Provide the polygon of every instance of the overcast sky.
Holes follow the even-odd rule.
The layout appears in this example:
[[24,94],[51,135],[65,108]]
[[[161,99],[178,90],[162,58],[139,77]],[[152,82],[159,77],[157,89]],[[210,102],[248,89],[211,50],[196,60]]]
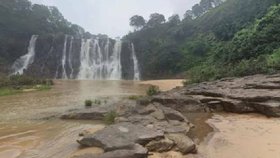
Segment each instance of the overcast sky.
[[37,3],[54,6],[58,7],[66,19],[71,22],[77,24],[81,26],[91,33],[96,34],[100,33],[109,35],[111,37],[123,36],[127,33],[132,29],[129,25],[129,18],[134,15],[142,15],[146,19],[148,19],[149,15],[156,12],[159,13],[164,14],[167,18],[175,13],[183,16],[184,12],[192,7],[196,3],[200,0],[31,0],[32,2]]

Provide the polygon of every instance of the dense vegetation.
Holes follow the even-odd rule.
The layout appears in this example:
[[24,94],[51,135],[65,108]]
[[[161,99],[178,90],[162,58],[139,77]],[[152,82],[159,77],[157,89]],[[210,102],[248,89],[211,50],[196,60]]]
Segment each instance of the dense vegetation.
[[[152,78],[159,76],[173,76],[182,72],[187,72],[187,76],[190,77],[193,82],[197,82],[231,76],[240,76],[261,73],[273,73],[278,71],[280,67],[280,43],[279,45],[280,35],[279,29],[280,21],[280,11],[279,0],[227,0],[227,2],[207,0],[202,0],[199,4],[195,5],[192,10],[187,11],[183,20],[180,20],[177,15],[170,17],[166,23],[165,18],[153,13],[148,22],[144,23],[129,23],[136,28],[134,32],[129,34],[124,38],[135,43],[136,50],[138,50],[142,70],[145,76]],[[151,21],[155,21],[158,20],[154,25],[150,25]],[[136,15],[131,21],[137,20]]]
[[0,3],[0,72],[7,72],[7,67],[13,62],[20,56],[26,53],[27,46],[31,36],[34,34],[49,36],[59,35],[60,34],[79,35],[84,33],[83,29],[77,25],[72,24],[65,19],[56,7],[50,7],[42,5],[35,4],[31,4],[30,0],[1,0]]
[[[194,82],[216,79],[224,77],[249,75],[259,73],[276,73],[280,68],[280,34],[279,30],[280,20],[280,11],[279,0],[203,0],[198,4],[194,5],[191,10],[186,11],[184,18],[180,19],[179,15],[174,15],[168,18],[158,13],[153,13],[147,21],[142,16],[138,15],[133,16],[130,20],[130,25],[135,27],[135,31],[128,34],[122,39],[134,43],[139,61],[143,79],[150,79],[179,76],[180,77],[186,74]],[[0,0],[0,76],[2,76],[1,72],[6,72],[16,58],[26,53],[27,46],[31,35],[36,34],[43,36],[47,39],[53,39],[60,36],[62,40],[65,34],[76,36],[92,36],[85,32],[80,26],[72,24],[65,19],[57,8],[36,4],[32,4],[27,0]]]
[[0,77],[0,96],[10,95],[23,92],[25,90],[46,90],[50,89],[53,84],[53,81],[51,80],[45,79],[41,79],[27,76],[23,75],[13,75],[15,76],[4,77]]

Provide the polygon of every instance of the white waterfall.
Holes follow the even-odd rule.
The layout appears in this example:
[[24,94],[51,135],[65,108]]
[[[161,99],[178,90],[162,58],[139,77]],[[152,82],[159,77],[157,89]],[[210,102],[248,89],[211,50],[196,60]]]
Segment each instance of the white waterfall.
[[121,60],[121,52],[122,42],[120,41],[116,41],[113,50],[112,54],[110,54],[110,40],[108,39],[103,49],[101,49],[99,42],[101,41],[98,39],[88,39],[86,40],[82,39],[80,57],[80,70],[77,79],[89,79],[100,80],[104,79],[111,80],[118,80],[122,79]]
[[31,38],[30,42],[29,43],[28,49],[28,53],[22,56],[15,61],[12,67],[13,73],[14,74],[18,74],[22,75],[24,71],[24,70],[28,69],[29,66],[34,62],[35,52],[36,43],[38,36],[39,35],[33,35]]
[[138,60],[136,56],[135,47],[134,49],[134,45],[135,44],[131,43],[132,56],[134,68],[134,80],[140,80],[140,74]]
[[109,62],[106,67],[107,68],[107,72],[109,72],[108,79],[114,80],[118,80],[122,79],[122,75],[121,58],[122,42],[123,41],[117,40],[115,43],[113,50],[113,53],[109,60]]
[[62,64],[62,79],[68,79],[66,71],[66,67],[65,69],[66,65],[66,58],[67,48],[67,44],[68,36],[66,35],[65,37],[63,50],[62,57],[61,66]]
[[74,37],[71,37],[70,45],[68,57],[68,62],[70,70],[70,73],[69,78],[72,79],[74,78],[73,73],[73,71],[74,73],[72,60],[73,56],[73,43]]

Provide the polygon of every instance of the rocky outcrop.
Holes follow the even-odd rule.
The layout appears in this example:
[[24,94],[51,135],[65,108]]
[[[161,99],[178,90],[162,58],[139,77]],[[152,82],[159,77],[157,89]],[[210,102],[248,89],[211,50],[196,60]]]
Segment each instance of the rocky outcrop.
[[261,75],[257,75],[241,78],[231,78],[223,79],[218,81],[201,83],[179,88],[150,97],[145,97],[140,99],[136,102],[124,102],[113,106],[93,108],[89,110],[64,115],[63,118],[74,119],[94,119],[101,120],[109,110],[114,109],[118,115],[115,119],[115,124],[107,127],[95,133],[88,132],[84,132],[78,141],[82,146],[89,147],[98,147],[103,149],[106,153],[99,155],[84,155],[80,158],[94,157],[101,158],[110,158],[117,154],[128,158],[133,157],[146,158],[149,152],[161,152],[176,151],[185,154],[197,152],[197,147],[193,140],[186,135],[192,135],[190,130],[195,126],[181,113],[207,113],[224,111],[238,113],[260,113],[272,117],[280,117],[280,75],[269,76]]
[[212,112],[223,111],[237,113],[260,113],[270,117],[280,117],[280,75],[272,75],[268,76],[264,75],[256,75],[254,76],[249,76],[241,78],[227,78],[212,82],[208,82],[197,84],[187,86],[183,88],[178,88],[171,91],[160,94],[151,98],[152,102],[160,103],[165,106],[170,107],[182,112]]
[[[97,147],[101,148],[106,152],[98,157],[107,157],[104,155],[109,155],[113,152],[123,152],[129,155],[135,155],[135,147],[144,148],[148,152],[161,152],[174,150],[182,152],[184,154],[195,152],[195,145],[191,139],[186,135],[193,126],[183,114],[169,107],[165,107],[158,103],[152,103],[148,105],[133,104],[135,105],[117,106],[118,117],[115,120],[115,124],[107,127],[95,133],[84,132],[81,136],[83,136],[78,141],[83,147]],[[175,139],[169,139],[168,137],[176,134],[180,135],[183,140],[188,140],[187,145]],[[90,118],[88,113],[76,113],[77,118],[81,118],[81,115],[85,115],[85,118]],[[137,156],[146,156],[143,153]],[[91,112],[94,116],[97,114]]]

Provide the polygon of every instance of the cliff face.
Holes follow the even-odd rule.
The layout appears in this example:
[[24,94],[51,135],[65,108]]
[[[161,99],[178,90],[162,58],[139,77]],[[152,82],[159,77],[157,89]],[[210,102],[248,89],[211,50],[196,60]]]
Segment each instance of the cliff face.
[[[39,35],[33,47],[35,51],[33,59],[24,71],[24,73],[33,76],[62,79],[120,79],[133,80],[135,75],[132,49],[131,47],[131,43],[113,39],[93,37],[83,38],[61,34],[57,35]],[[10,69],[10,73],[18,73],[18,68],[14,68],[15,63],[20,63],[17,65],[23,65],[25,61],[17,61],[21,58],[28,55],[31,48],[30,42],[26,41],[24,51],[14,62]]]

